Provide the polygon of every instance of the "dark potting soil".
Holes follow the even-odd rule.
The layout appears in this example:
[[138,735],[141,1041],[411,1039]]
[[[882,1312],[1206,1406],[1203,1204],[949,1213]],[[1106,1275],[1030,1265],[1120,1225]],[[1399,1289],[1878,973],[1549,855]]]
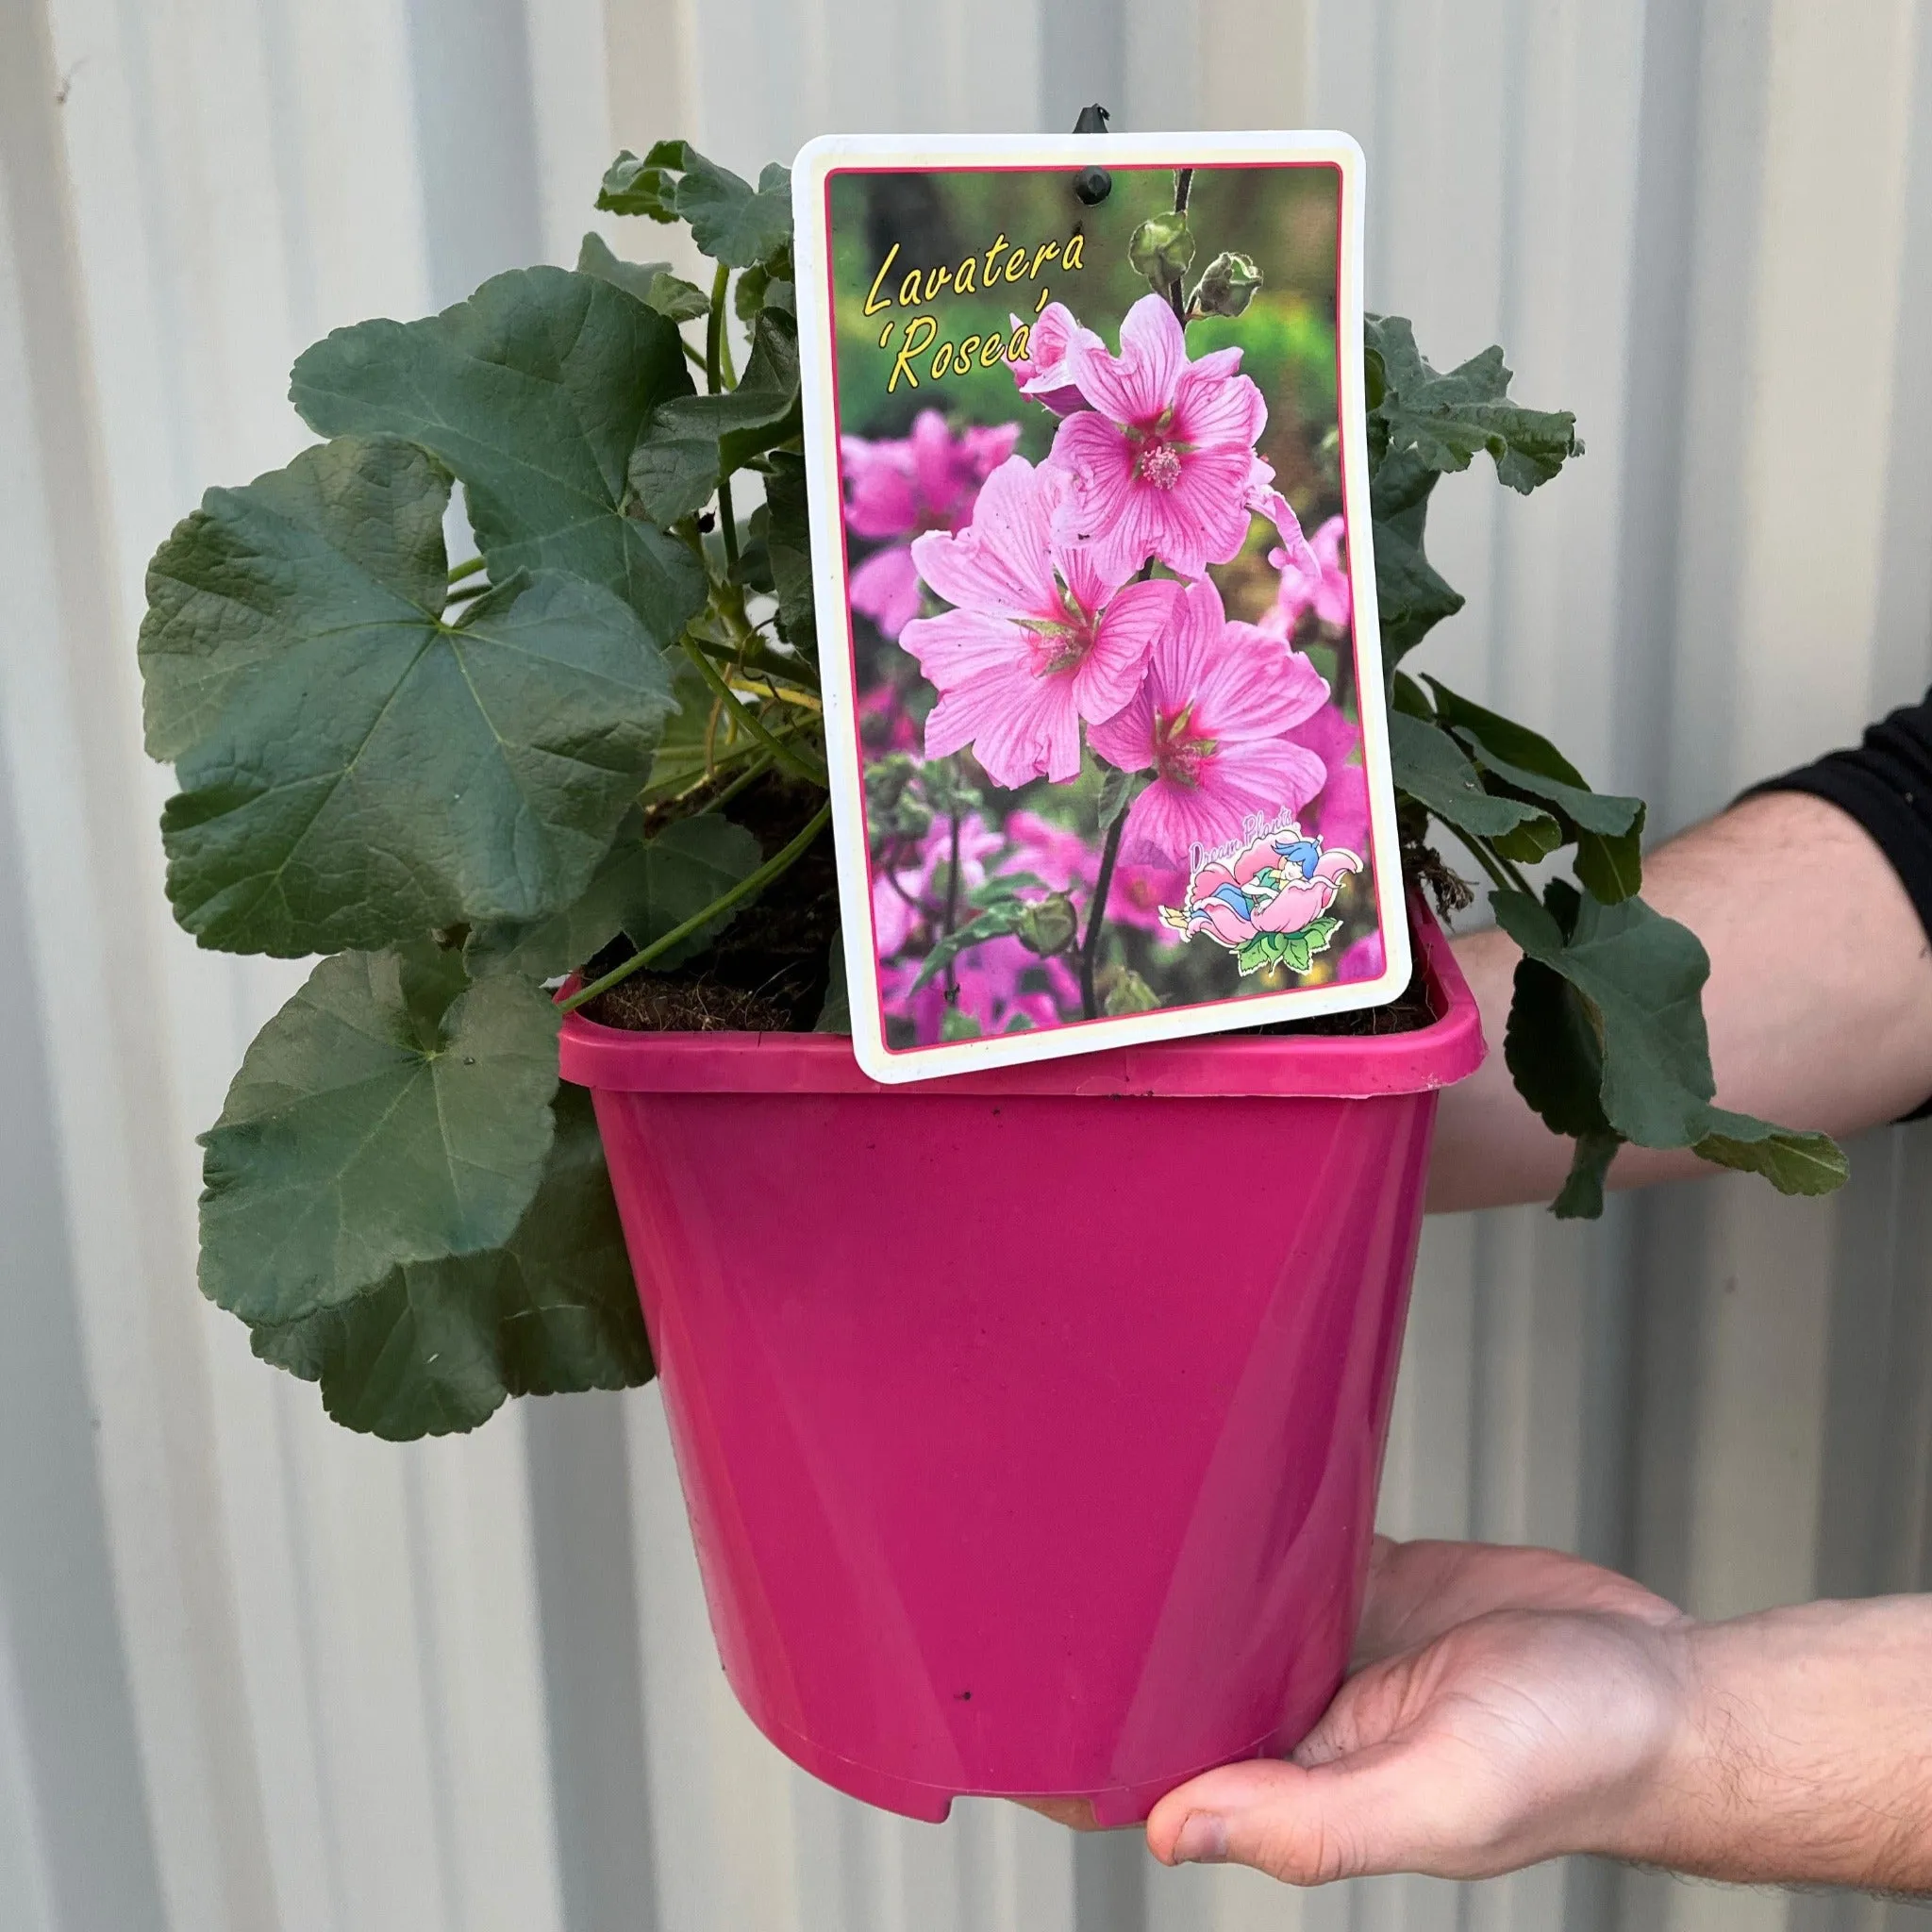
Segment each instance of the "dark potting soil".
[[[612,1027],[643,1031],[812,1030],[821,1013],[829,981],[830,949],[839,925],[834,842],[827,827],[800,858],[758,895],[694,961],[666,974],[641,969],[582,1008],[588,1018]],[[732,801],[729,816],[753,833],[768,859],[801,832],[823,803],[823,793],[770,774]],[[620,940],[584,966],[587,980],[607,974],[634,952],[627,941]]]
[[[828,828],[799,859],[738,917],[697,960],[665,974],[641,969],[582,1008],[587,1017],[605,1025],[638,1031],[808,1031],[814,1028],[825,997],[838,920],[835,847]],[[1383,1006],[1232,1030],[1245,1035],[1353,1037],[1390,1035],[1426,1027],[1435,1020],[1419,974],[1397,999]],[[822,804],[822,793],[770,774],[732,801],[731,816],[755,834],[768,858],[795,837]],[[1430,887],[1444,911],[1441,861],[1429,851],[1413,855],[1405,848],[1406,871]],[[622,938],[584,965],[584,978],[595,979],[620,964],[634,949]]]

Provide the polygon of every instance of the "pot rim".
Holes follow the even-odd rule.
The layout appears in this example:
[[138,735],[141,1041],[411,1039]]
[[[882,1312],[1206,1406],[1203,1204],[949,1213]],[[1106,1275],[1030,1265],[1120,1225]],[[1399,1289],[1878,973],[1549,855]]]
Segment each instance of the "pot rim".
[[848,1036],[801,1032],[648,1032],[608,1027],[573,1012],[563,1023],[558,1044],[563,1079],[593,1090],[638,1093],[867,1094],[888,1100],[1022,1096],[1074,1098],[1183,1097],[1368,1098],[1434,1091],[1470,1075],[1486,1053],[1477,1006],[1433,912],[1413,893],[1409,896],[1410,924],[1436,1021],[1407,1033],[1356,1037],[1209,1036],[1171,1041],[892,1085],[874,1082],[858,1067]]

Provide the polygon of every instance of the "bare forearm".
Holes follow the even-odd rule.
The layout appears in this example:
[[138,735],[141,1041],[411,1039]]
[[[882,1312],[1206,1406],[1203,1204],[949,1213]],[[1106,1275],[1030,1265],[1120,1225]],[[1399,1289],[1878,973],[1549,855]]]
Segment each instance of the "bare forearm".
[[[1899,1115],[1932,1095],[1932,948],[1890,864],[1854,820],[1823,801],[1797,793],[1754,798],[1674,841],[1650,857],[1643,893],[1651,905],[1697,932],[1712,960],[1705,1002],[1720,1105],[1843,1137]],[[1551,1198],[1568,1170],[1571,1143],[1550,1134],[1516,1093],[1503,1058],[1504,1030],[1518,952],[1503,933],[1489,930],[1457,941],[1457,956],[1480,1003],[1491,1056],[1478,1074],[1442,1096],[1428,1205],[1441,1211]],[[1614,1187],[1708,1172],[1689,1151],[1661,1152],[1625,1149],[1611,1172]]]
[[1932,1893],[1932,1599],[1919,1597],[1810,1605],[1714,1624],[1685,1625],[1679,1638],[1684,1715],[1666,1758],[1592,1849],[1680,1871],[1745,1883],[1827,1884],[1909,1893]]

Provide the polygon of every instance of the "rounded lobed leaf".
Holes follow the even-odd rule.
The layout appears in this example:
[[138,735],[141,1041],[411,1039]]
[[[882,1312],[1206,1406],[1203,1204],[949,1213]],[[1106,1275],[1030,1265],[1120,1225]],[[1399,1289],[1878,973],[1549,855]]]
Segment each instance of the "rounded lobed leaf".
[[624,514],[629,455],[653,409],[691,388],[676,326],[626,291],[592,274],[541,267],[501,274],[442,313],[408,324],[380,319],[336,331],[298,358],[291,378],[291,401],[321,433],[396,434],[431,450],[464,484],[467,512],[494,578],[501,580],[520,569],[565,571],[623,596],[659,644],[669,644],[705,601],[703,567],[680,542]]
[[329,958],[258,1036],[231,1087],[221,1118],[204,1137],[200,1286],[211,1301],[252,1323],[290,1323],[347,1303],[399,1266],[493,1249],[508,1239],[533,1196],[551,1143],[558,1017],[549,997],[527,981],[502,975],[470,983],[458,954],[425,941],[396,951]]
[[257,1356],[320,1384],[325,1408],[341,1425],[397,1441],[471,1429],[484,1422],[509,1396],[633,1387],[651,1379],[654,1366],[589,1096],[566,1086],[555,1097],[555,1135],[537,1191],[504,1246],[475,1255],[400,1265],[353,1299],[288,1324],[256,1325],[252,1339]]
[[661,657],[630,608],[595,585],[554,575],[501,583],[445,624],[441,525],[449,478],[425,453],[393,439],[348,439],[305,452],[289,468],[237,491],[215,491],[156,556],[142,644],[150,749],[175,758],[182,790],[163,813],[169,894],[180,923],[208,947],[287,956],[383,944],[454,923],[537,919],[575,897],[587,884],[651,761],[672,697]]

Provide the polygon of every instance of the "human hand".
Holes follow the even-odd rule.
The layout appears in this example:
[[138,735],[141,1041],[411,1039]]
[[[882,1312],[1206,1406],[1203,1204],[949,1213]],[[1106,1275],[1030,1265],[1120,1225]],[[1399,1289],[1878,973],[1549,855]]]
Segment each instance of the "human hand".
[[1239,1861],[1300,1886],[1396,1870],[1466,1879],[1498,1874],[1570,1851],[1628,1852],[1650,1820],[1690,1704],[1689,1620],[1635,1582],[1555,1551],[1377,1539],[1351,1677],[1290,1761],[1245,1761],[1205,1774],[1160,1800],[1147,1824],[1149,1846],[1165,1863]]

